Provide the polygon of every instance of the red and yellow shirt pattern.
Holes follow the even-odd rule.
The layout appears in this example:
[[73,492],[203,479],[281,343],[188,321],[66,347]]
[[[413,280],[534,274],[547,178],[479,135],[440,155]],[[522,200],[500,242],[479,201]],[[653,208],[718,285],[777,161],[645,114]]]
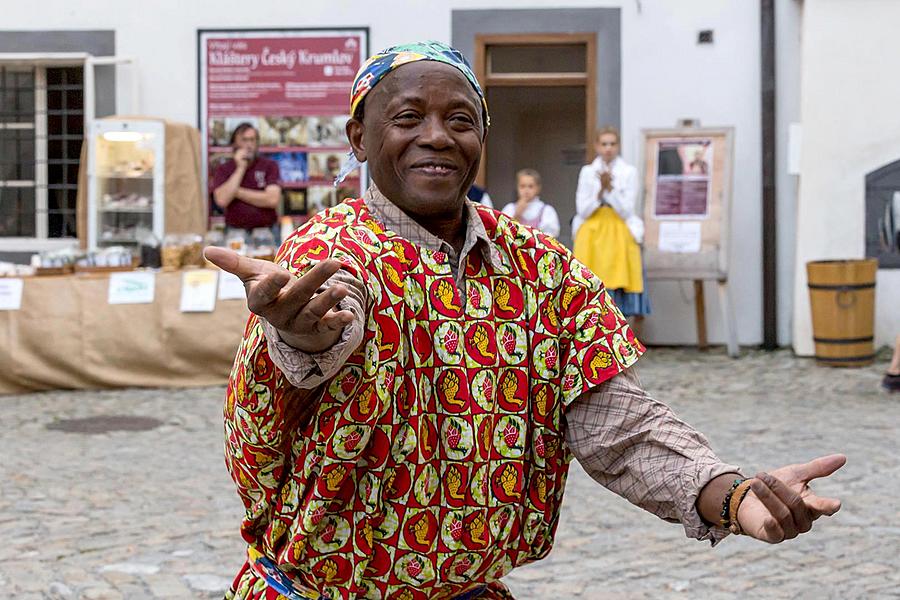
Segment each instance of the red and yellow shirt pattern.
[[499,265],[487,264],[480,253],[469,253],[465,263],[466,299],[461,298],[445,254],[422,249],[379,225],[361,200],[350,200],[313,218],[284,243],[277,260],[299,275],[327,256],[338,259],[366,285],[372,299],[362,345],[329,383],[313,393],[291,387],[271,362],[259,322],[252,316],[233,368],[225,410],[227,464],[247,508],[242,535],[300,583],[335,598],[448,598],[505,575],[513,568],[545,556],[551,547],[571,456],[564,442],[563,413],[569,402],[633,364],[644,350],[596,277],[555,240],[485,208],[478,211],[499,252]]

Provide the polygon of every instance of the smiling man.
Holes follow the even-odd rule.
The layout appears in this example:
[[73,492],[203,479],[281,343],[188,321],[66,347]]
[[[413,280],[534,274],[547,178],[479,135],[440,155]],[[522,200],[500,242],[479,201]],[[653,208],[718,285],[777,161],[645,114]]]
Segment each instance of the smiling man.
[[814,496],[807,483],[836,471],[846,460],[838,454],[744,479],[736,467],[722,463],[699,434],[644,392],[631,368],[644,350],[596,277],[555,240],[465,198],[476,173],[489,122],[483,91],[460,53],[442,44],[432,42],[393,47],[367,61],[354,82],[347,132],[356,160],[367,162],[374,184],[363,196],[317,215],[284,242],[275,264],[244,258],[223,249],[207,249],[209,259],[244,279],[251,315],[231,376],[225,410],[227,464],[246,507],[242,530],[249,556],[227,597],[257,599],[303,598],[490,599],[511,597],[500,579],[513,568],[544,557],[552,548],[570,458],[576,457],[596,481],[662,518],[681,523],[689,536],[716,542],[732,531],[775,543],[808,531],[816,517],[838,511],[839,501]]

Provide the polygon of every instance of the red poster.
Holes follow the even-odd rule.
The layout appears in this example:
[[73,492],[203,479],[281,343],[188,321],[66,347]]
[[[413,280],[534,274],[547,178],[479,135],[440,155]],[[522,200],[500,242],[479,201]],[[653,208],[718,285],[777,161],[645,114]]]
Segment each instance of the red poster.
[[296,116],[331,115],[346,113],[353,79],[360,66],[360,35],[327,37],[259,37],[237,38],[210,37],[206,41],[206,58],[208,117],[225,117],[237,115],[263,115]]
[[[368,51],[367,30],[233,31],[203,31],[199,36],[201,126],[208,164],[208,181],[214,181],[215,170],[232,159],[233,150],[229,143],[232,131],[241,123],[250,123],[258,132],[259,154],[277,163],[282,197],[281,214],[291,216],[297,222],[350,196],[357,196],[361,193],[359,173],[353,174],[338,189],[333,185],[334,177],[347,160],[350,148],[345,132],[352,81]],[[214,215],[219,211],[211,202],[209,214]]]
[[654,217],[661,219],[695,218],[708,216],[711,179],[710,169],[713,162],[713,148],[711,139],[697,139],[693,140],[661,140],[658,145],[657,154],[657,169]]

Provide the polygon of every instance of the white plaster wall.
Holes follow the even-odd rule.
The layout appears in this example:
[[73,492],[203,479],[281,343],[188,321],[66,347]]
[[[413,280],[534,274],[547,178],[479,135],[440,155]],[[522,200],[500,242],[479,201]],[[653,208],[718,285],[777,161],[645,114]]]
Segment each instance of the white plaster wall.
[[[741,344],[755,344],[761,342],[761,243],[759,99],[759,3],[748,0],[638,0],[600,1],[568,0],[564,7],[620,7],[622,12],[622,113],[623,157],[632,162],[638,161],[639,133],[642,128],[674,126],[678,117],[698,117],[703,125],[736,127],[735,146],[732,283]],[[74,3],[67,0],[41,0],[39,10],[27,2],[0,0],[1,29],[114,29],[118,53],[138,58],[141,111],[145,114],[197,124],[197,28],[272,27],[331,27],[370,26],[372,50],[416,38],[450,39],[452,9],[507,8],[561,8],[556,1],[485,0],[384,0],[377,4],[355,0],[305,0],[301,3],[281,0],[222,0],[208,1],[158,0],[150,4],[131,0],[94,0]],[[646,322],[645,338],[653,343],[690,344],[695,342],[692,288],[672,283],[655,283],[650,286],[655,312]],[[712,288],[708,290],[709,339],[714,342],[724,341],[717,299]],[[698,30],[715,29],[715,44],[699,46],[695,43]],[[127,81],[120,77],[121,95],[127,96]]]
[[[895,29],[900,20],[900,3],[892,0],[855,0],[851,3],[835,0],[805,0],[803,17],[803,73],[801,105],[803,124],[800,188],[798,212],[793,341],[795,351],[802,355],[814,354],[805,263],[811,260],[843,258],[860,258],[864,256],[865,174],[900,157],[900,78],[894,76],[900,69],[900,38]],[[878,271],[876,293],[876,345],[891,344],[900,329],[900,269]]]
[[[641,1],[643,10],[624,19],[623,36],[623,153],[628,161],[637,159],[640,129],[646,127],[671,127],[682,117],[697,117],[703,126],[735,126],[730,285],[737,316],[739,344],[759,344],[762,339],[761,175],[760,164],[759,8],[756,1]],[[643,337],[651,343],[668,344],[696,343],[693,290],[691,283],[653,282],[648,286],[655,314],[646,320]],[[706,304],[709,341],[721,344],[725,338],[715,284],[706,283]],[[697,32],[703,29],[713,29],[715,44],[697,45]]]

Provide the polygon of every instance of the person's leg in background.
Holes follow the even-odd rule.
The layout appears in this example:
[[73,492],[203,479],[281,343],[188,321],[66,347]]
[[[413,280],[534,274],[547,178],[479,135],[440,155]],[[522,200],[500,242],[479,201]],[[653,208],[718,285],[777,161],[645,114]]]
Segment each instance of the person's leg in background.
[[892,392],[900,392],[900,335],[898,335],[895,341],[894,349],[891,362],[887,371],[882,381],[882,387]]

